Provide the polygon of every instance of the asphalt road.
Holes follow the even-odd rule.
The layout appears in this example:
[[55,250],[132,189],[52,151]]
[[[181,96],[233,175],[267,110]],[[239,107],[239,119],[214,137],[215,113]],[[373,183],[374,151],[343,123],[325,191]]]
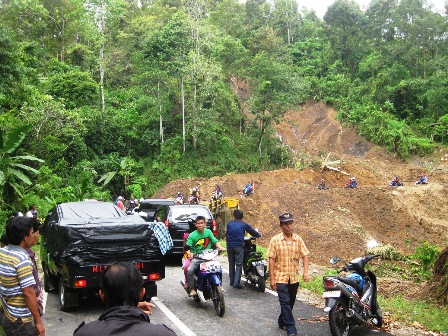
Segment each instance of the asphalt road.
[[[279,306],[278,299],[274,292],[269,291],[261,293],[251,284],[238,291],[229,286],[228,273],[224,274],[225,305],[226,311],[223,317],[216,316],[212,302],[198,303],[188,296],[179,283],[183,275],[181,268],[176,265],[166,267],[166,278],[158,283],[158,297],[153,299],[156,306],[150,322],[157,324],[163,323],[180,335],[194,336],[229,335],[283,336],[287,333],[277,327],[277,319],[279,312]],[[81,306],[68,312],[61,312],[58,308],[58,293],[49,293],[47,297],[46,310],[44,317],[44,323],[47,329],[47,336],[65,336],[72,335],[77,326],[83,321],[89,322],[98,318],[105,308],[96,296],[82,302]],[[323,310],[302,303],[297,301],[293,312],[297,321],[298,335],[309,336],[331,335]],[[366,327],[356,327],[349,336],[392,335],[383,331]]]

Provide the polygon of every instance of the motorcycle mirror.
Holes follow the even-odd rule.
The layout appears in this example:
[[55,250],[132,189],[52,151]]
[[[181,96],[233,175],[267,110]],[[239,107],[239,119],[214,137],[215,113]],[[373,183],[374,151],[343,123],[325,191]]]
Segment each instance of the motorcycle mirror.
[[378,246],[378,242],[375,240],[371,240],[367,242],[367,248],[370,249],[374,248]]
[[339,262],[341,260],[337,257],[332,257],[330,260],[330,264],[334,265],[335,264]]

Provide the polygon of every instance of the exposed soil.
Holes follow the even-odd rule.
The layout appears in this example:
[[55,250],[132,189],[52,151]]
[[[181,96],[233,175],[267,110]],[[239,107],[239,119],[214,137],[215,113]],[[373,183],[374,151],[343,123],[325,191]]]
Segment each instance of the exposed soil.
[[[267,247],[270,237],[279,232],[278,214],[288,211],[294,214],[297,232],[303,237],[311,253],[310,260],[317,265],[328,265],[328,260],[335,255],[347,260],[363,254],[367,240],[375,239],[384,244],[390,244],[404,255],[415,252],[415,248],[423,241],[448,246],[448,215],[447,189],[448,175],[447,154],[441,150],[431,159],[417,157],[407,164],[360,136],[354,129],[341,124],[336,118],[335,110],[322,104],[310,101],[300,111],[287,111],[281,123],[277,125],[277,135],[285,146],[297,157],[302,153],[322,162],[328,155],[333,160],[343,160],[338,169],[350,175],[331,170],[307,169],[302,170],[286,169],[256,173],[228,175],[206,179],[184,179],[171,182],[153,196],[174,196],[177,191],[187,194],[190,187],[199,186],[202,195],[209,195],[216,184],[220,185],[226,197],[238,197],[238,192],[249,181],[255,181],[255,194],[242,199],[239,204],[244,213],[244,219],[262,232],[263,236],[258,242]],[[393,295],[399,293],[413,297],[418,288],[401,281],[380,279],[380,290],[382,295]],[[358,189],[343,189],[350,176],[357,177]],[[429,184],[415,186],[414,182],[423,172],[428,174]],[[403,187],[389,187],[388,183],[397,175],[405,182]],[[316,186],[323,177],[330,190],[317,190]]]

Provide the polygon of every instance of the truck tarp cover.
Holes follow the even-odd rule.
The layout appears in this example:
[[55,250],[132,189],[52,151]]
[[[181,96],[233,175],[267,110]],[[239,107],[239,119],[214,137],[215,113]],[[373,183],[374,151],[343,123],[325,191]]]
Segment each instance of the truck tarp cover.
[[47,216],[44,228],[45,245],[49,254],[73,266],[81,266],[87,263],[109,262],[113,260],[124,260],[133,261],[155,259],[161,259],[161,254],[158,242],[147,222],[139,216],[127,215],[120,211],[113,203],[90,201],[78,202],[62,203],[55,207]]

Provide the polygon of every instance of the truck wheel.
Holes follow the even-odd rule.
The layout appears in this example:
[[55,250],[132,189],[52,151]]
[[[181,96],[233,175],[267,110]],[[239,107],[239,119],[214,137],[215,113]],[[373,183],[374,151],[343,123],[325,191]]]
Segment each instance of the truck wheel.
[[61,277],[59,283],[59,307],[61,311],[68,311],[70,307],[75,307],[79,305],[79,296],[77,292],[68,287],[64,285],[64,279],[65,278]]

